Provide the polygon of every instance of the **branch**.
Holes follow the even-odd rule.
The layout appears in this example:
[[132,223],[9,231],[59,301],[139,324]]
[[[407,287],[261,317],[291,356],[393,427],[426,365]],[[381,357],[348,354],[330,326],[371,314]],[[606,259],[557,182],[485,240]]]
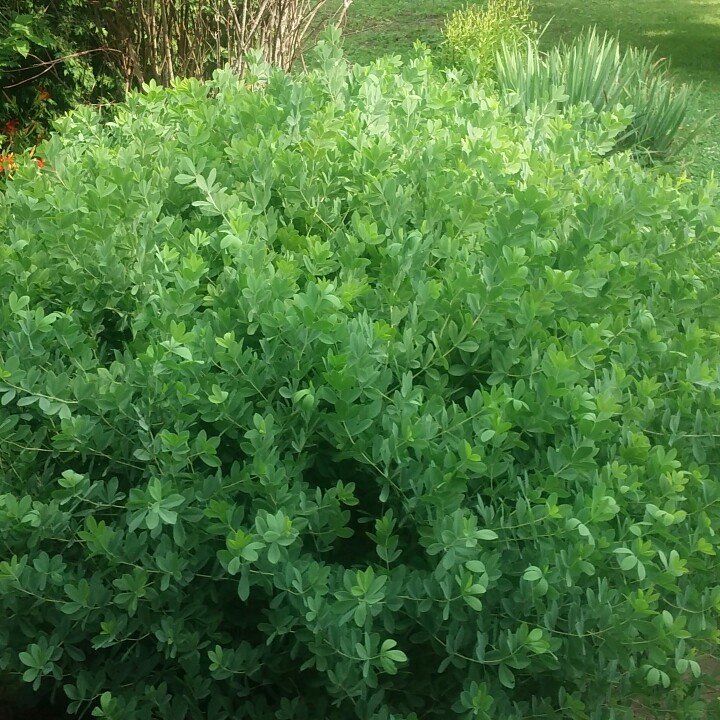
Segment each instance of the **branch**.
[[6,69],[4,72],[12,72],[16,73],[42,67],[46,68],[31,78],[20,81],[16,83],[4,86],[4,88],[9,88],[16,87],[31,81],[52,69],[54,66],[67,60],[97,52],[121,52],[112,48],[103,47],[89,50],[75,52],[65,56],[51,60],[43,61],[42,60],[32,65],[19,68]]

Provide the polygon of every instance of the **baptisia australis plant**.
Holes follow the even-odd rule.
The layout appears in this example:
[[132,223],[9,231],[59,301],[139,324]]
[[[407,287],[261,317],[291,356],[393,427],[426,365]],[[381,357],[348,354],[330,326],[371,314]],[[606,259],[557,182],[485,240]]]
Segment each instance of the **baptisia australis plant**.
[[243,79],[222,70],[207,85],[194,80],[133,94],[106,125],[88,108],[69,115],[40,150],[48,167],[19,164],[0,199],[0,682],[15,703],[49,695],[75,713],[116,720],[343,719],[630,718],[630,698],[656,698],[685,718],[700,717],[696,691],[699,655],[718,641],[719,395],[720,264],[715,189],[704,184],[688,195],[672,179],[644,169],[620,152],[604,158],[633,117],[622,106],[598,113],[586,103],[557,116],[536,108],[518,116],[457,71],[437,72],[423,49],[407,62],[388,57],[363,68],[347,66],[333,31],[316,48],[316,70],[294,76],[269,67],[256,55]]

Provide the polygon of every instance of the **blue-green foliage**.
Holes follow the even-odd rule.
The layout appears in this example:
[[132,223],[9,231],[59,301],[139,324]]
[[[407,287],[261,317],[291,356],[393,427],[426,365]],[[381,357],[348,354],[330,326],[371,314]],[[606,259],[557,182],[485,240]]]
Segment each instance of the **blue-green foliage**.
[[348,69],[334,43],[323,41],[317,71],[295,78],[256,63],[244,81],[222,71],[207,85],[193,81],[132,96],[106,127],[88,109],[71,116],[42,150],[47,168],[19,167],[0,200],[0,676],[5,688],[64,693],[72,711],[110,719],[490,719],[627,717],[629,693],[653,695],[661,685],[685,718],[697,711],[683,679],[696,673],[695,649],[717,638],[719,487],[718,219],[711,187],[690,195],[621,155],[598,161],[630,121],[622,111],[597,115],[586,105],[561,118],[532,111],[519,120],[474,83],[434,75],[427,55]]

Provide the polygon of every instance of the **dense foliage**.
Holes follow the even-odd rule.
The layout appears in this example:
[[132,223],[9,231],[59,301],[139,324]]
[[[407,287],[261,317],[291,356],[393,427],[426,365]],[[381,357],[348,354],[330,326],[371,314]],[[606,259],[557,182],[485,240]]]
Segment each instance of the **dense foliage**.
[[534,42],[538,35],[538,26],[531,18],[530,0],[487,0],[481,3],[468,4],[452,13],[448,18],[443,29],[443,42],[437,53],[437,57],[441,64],[460,67],[470,64],[475,67],[478,74],[487,78],[494,77],[495,73],[496,55],[503,45],[510,49],[525,46],[528,41]]
[[288,0],[269,2],[245,0],[88,0],[6,0],[0,10],[0,166],[12,165],[13,155],[32,147],[50,131],[54,118],[82,103],[107,105],[123,99],[127,91],[151,80],[166,85],[177,77],[209,78],[214,70],[230,62],[240,72],[246,49],[261,47],[273,64],[289,69],[325,21],[342,22],[352,0],[344,0],[335,11],[318,16],[328,0]]
[[0,676],[19,702],[28,693],[65,695],[72,711],[111,719],[344,718],[620,718],[628,715],[628,693],[653,693],[658,685],[688,719],[698,710],[685,681],[697,674],[696,648],[718,639],[719,397],[718,219],[710,187],[690,195],[619,154],[599,161],[631,119],[622,109],[597,115],[587,104],[560,117],[530,110],[521,120],[458,73],[436,76],[427,55],[348,69],[334,42],[323,42],[316,72],[293,77],[255,61],[244,79],[219,71],[208,85],[194,80],[133,94],[108,125],[86,108],[69,117],[42,149],[48,166],[20,165],[0,201]]
[[500,92],[517,112],[525,113],[531,106],[553,104],[558,110],[588,101],[597,112],[613,109],[619,104],[632,109],[634,117],[627,130],[618,140],[616,149],[631,149],[639,160],[654,162],[674,160],[705,124],[705,117],[696,117],[693,111],[699,89],[687,84],[679,85],[671,79],[665,62],[647,49],[630,47],[622,50],[618,38],[599,35],[593,28],[580,34],[569,43],[560,43],[547,53],[542,53],[535,44],[502,43],[496,50],[495,64],[497,84]]
[[98,4],[79,0],[55,0],[51,3],[34,0],[6,0],[0,9],[0,153],[10,162],[15,154],[30,149],[47,136],[56,117],[83,102],[103,103],[122,99],[121,77],[114,71],[99,21]]

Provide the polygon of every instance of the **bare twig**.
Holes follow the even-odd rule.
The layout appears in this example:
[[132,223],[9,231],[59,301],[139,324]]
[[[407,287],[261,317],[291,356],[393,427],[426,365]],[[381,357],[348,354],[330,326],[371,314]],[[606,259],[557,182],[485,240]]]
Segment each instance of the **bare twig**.
[[53,69],[57,65],[71,59],[97,52],[119,52],[110,48],[97,48],[95,49],[81,51],[69,54],[60,58],[56,58],[52,60],[42,61],[26,67],[8,70],[5,72],[24,72],[30,69],[34,69],[40,67],[45,68],[38,73],[15,83],[3,86],[4,89],[16,87],[29,83]]
[[[310,35],[316,35],[320,25],[330,22],[344,23],[351,0],[343,0],[338,10],[321,24],[318,19],[320,11],[329,0],[200,0],[195,4],[173,0],[122,0],[113,6],[105,5],[98,12],[98,24],[108,29],[111,47],[69,55],[68,58],[91,52],[103,51],[116,54],[111,60],[123,77],[126,89],[153,79],[161,84],[171,84],[176,77],[204,77],[226,58],[239,73],[243,73],[243,58],[252,46],[263,50],[268,61],[288,70],[300,55]],[[37,65],[43,70],[34,77],[16,84],[31,82],[63,59]]]

